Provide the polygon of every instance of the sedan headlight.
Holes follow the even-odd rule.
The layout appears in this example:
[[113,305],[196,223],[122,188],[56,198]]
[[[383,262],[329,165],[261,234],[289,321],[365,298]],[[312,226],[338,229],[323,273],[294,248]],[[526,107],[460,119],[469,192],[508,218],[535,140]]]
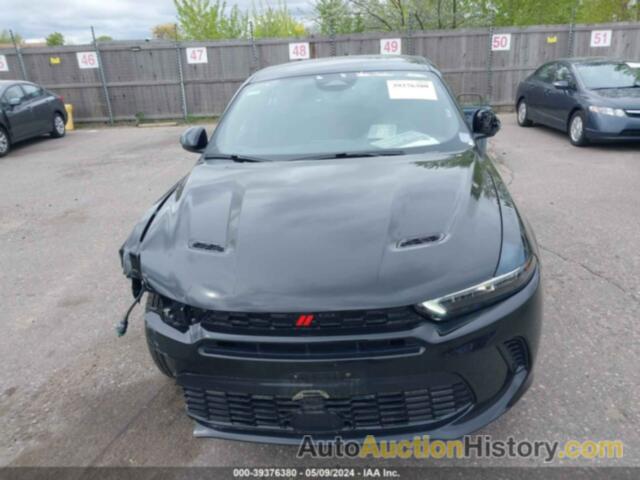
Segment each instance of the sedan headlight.
[[426,301],[416,305],[417,309],[437,321],[441,321],[482,308],[514,294],[525,286],[531,279],[536,269],[537,263],[535,255],[531,255],[521,267],[468,288],[434,299]]
[[589,111],[599,114],[610,116],[623,117],[627,115],[623,109],[595,106],[591,105],[593,106],[589,106]]

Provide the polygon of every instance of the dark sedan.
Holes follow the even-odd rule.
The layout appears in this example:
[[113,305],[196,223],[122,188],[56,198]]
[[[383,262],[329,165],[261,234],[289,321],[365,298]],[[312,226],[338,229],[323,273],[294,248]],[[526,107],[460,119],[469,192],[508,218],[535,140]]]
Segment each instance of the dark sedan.
[[517,118],[519,125],[526,127],[536,123],[546,125],[567,132],[572,144],[582,146],[590,142],[607,141],[640,141],[640,62],[636,62],[598,58],[576,58],[553,61],[543,65],[519,84],[516,98]]
[[10,81],[0,81],[0,157],[4,156],[9,153],[12,145],[20,141],[44,134],[50,134],[54,139],[65,135],[65,126],[67,119],[66,112],[62,98],[38,85],[29,82],[8,80]]
[[[182,137],[183,148],[201,155],[195,167],[145,214],[119,252],[137,302],[148,291],[145,325],[149,350],[158,368],[184,388],[188,414],[197,421],[196,435],[273,442],[297,442],[305,433],[321,438],[362,438],[366,435],[405,436],[426,432],[437,438],[456,438],[482,427],[506,411],[527,389],[536,357],[542,311],[540,272],[534,238],[480,141],[496,133],[500,122],[487,107],[467,111],[467,121],[438,70],[424,58],[352,56],[274,66],[255,73],[239,90],[210,138],[202,127],[191,127]],[[126,316],[117,329],[123,335],[127,326]]]

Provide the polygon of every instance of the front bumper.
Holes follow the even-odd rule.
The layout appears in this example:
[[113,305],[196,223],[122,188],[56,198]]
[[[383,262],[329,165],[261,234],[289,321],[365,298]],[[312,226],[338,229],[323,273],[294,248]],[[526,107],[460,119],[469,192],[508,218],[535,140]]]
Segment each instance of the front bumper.
[[[266,336],[213,333],[196,324],[183,333],[164,323],[158,314],[150,311],[144,316],[150,346],[158,352],[185,391],[188,414],[198,423],[194,435],[251,441],[297,444],[306,433],[317,439],[332,439],[339,435],[344,439],[359,440],[370,434],[383,438],[402,438],[425,434],[441,439],[455,439],[479,429],[495,419],[511,407],[529,386],[537,353],[542,313],[542,295],[538,270],[528,285],[518,293],[499,303],[460,320],[456,326],[426,322],[410,330],[371,334],[318,336]],[[210,346],[249,344],[272,344],[298,353],[300,344],[322,346],[323,356],[263,358],[235,353],[221,354]],[[349,358],[327,355],[326,345],[345,345],[369,341],[374,345],[420,345],[418,349],[386,356],[372,348],[367,357]]]
[[610,116],[589,112],[585,133],[587,138],[592,141],[598,141],[607,142],[611,141],[636,142],[640,142],[640,116],[632,116],[618,117]]

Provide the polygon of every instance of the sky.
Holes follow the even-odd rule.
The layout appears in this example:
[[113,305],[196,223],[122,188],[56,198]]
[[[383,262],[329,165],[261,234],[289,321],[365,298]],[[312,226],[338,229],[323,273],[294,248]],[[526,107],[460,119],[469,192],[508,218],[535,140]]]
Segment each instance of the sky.
[[[11,29],[26,39],[41,39],[55,31],[62,33],[68,43],[86,43],[91,40],[90,26],[94,26],[97,36],[107,35],[119,40],[150,38],[152,26],[162,23],[176,22],[176,14],[173,0],[0,0],[0,30]],[[301,19],[309,14],[313,0],[288,0],[287,5],[292,14]],[[249,8],[254,4],[259,5],[260,0],[227,0],[228,5],[238,4],[242,9]],[[277,0],[271,0],[271,5],[277,5]]]

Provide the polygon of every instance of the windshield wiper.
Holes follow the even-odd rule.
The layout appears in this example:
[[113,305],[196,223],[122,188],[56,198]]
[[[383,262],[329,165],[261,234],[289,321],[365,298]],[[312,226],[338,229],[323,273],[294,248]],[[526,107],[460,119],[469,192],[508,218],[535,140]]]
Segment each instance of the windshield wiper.
[[243,155],[233,154],[216,153],[212,153],[204,156],[204,160],[224,159],[229,160],[240,163],[247,162],[262,162],[267,160],[262,158]]
[[387,150],[355,151],[353,152],[340,152],[324,154],[317,154],[294,158],[293,160],[321,160],[328,159],[351,158],[372,157],[405,155],[406,151],[399,149],[389,149]]

